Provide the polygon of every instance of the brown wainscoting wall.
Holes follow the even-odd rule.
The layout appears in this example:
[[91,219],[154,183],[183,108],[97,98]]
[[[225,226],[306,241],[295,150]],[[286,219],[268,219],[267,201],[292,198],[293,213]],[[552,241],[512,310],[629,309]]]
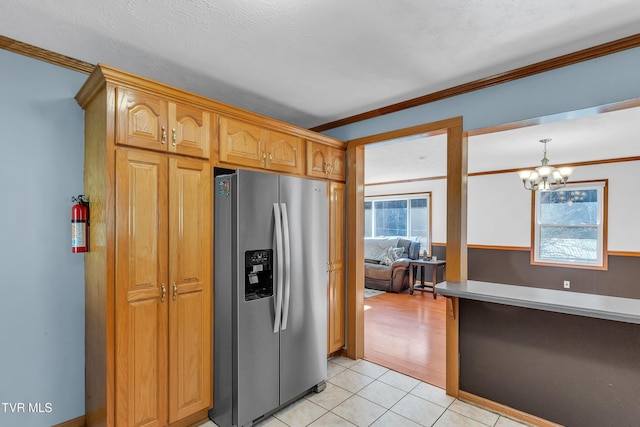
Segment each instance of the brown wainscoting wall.
[[[534,266],[530,264],[530,252],[526,250],[472,248],[468,248],[468,279],[473,280],[541,288],[563,290],[563,282],[568,279],[571,283],[571,287],[568,291],[629,298],[640,299],[640,256],[623,256],[609,255],[608,271],[548,266]],[[434,254],[441,257],[437,250],[445,250],[442,246],[434,247]]]
[[460,299],[459,319],[460,379],[460,390],[566,426],[637,426],[640,419],[640,371],[637,366],[640,352],[640,325],[462,299]]

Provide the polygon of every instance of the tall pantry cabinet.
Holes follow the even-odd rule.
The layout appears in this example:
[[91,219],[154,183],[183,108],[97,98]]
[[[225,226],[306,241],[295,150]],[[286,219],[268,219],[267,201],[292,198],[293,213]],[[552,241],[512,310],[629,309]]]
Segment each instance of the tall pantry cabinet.
[[212,266],[212,210],[210,149],[216,115],[197,105],[199,97],[103,66],[98,66],[75,98],[85,110],[85,194],[90,198],[90,250],[85,256],[86,294],[86,385],[86,425],[127,426],[186,426],[203,419],[212,403]]

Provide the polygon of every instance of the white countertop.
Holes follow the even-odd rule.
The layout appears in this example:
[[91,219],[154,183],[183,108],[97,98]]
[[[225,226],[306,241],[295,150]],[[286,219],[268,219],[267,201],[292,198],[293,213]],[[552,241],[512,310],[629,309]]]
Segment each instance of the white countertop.
[[469,280],[465,282],[442,282],[436,285],[437,293],[441,295],[475,300],[562,313],[631,323],[640,324],[640,300],[556,290],[474,281]]

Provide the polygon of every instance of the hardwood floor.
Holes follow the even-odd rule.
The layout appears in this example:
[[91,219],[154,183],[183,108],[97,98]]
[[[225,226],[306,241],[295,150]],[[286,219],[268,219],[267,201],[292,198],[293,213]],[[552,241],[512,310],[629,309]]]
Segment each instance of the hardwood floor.
[[446,302],[443,296],[433,299],[431,292],[415,292],[413,296],[406,293],[386,293],[365,299],[364,359],[442,388],[446,386],[446,338],[445,319]]

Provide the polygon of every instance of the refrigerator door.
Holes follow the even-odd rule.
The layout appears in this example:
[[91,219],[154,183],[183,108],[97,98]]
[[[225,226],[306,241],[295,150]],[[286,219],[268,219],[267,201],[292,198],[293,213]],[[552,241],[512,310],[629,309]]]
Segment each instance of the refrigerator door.
[[[326,380],[327,319],[328,253],[328,212],[327,183],[286,176],[280,176],[280,202],[286,205],[290,252],[290,285],[286,323],[286,329],[282,329],[280,335],[280,405],[285,404],[316,385]],[[283,307],[283,315],[287,311],[287,307]]]
[[[255,252],[264,253],[272,249],[275,259],[274,236],[274,213],[273,204],[278,202],[278,177],[274,175],[250,171],[240,170],[237,173],[237,215],[238,219],[237,248],[238,267],[236,273],[238,278],[237,311],[237,366],[233,366],[237,376],[237,411],[234,418],[234,424],[238,426],[247,425],[257,418],[279,406],[277,392],[279,385],[279,333],[274,333],[274,295],[256,299],[245,299],[245,283],[251,283],[251,269],[246,266],[246,254]],[[273,276],[274,290],[277,278],[274,270]],[[273,262],[274,268],[277,262]]]

